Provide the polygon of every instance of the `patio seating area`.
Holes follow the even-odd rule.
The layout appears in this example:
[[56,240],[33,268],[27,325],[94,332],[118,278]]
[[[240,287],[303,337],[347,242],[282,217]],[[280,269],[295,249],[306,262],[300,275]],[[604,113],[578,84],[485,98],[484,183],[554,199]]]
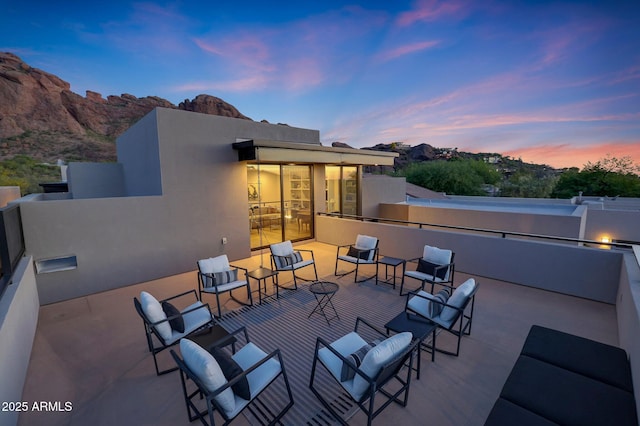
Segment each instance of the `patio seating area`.
[[[143,339],[140,317],[131,305],[132,298],[147,290],[160,300],[198,287],[197,270],[187,273],[41,307],[39,321],[23,396],[24,401],[52,401],[71,402],[72,410],[49,412],[28,411],[20,414],[20,425],[136,425],[140,424],[169,425],[189,424],[178,371],[157,377],[153,359]],[[429,352],[418,352],[422,358],[420,380],[413,375],[406,408],[393,403],[380,413],[373,424],[423,424],[454,425],[482,425],[487,418],[518,356],[531,326],[537,324],[612,345],[619,344],[615,306],[475,276],[456,267],[455,287],[472,277],[481,285],[476,293],[472,335],[464,335],[459,356],[438,355],[433,363]],[[314,242],[294,246],[298,249],[312,249],[319,279],[337,283],[339,288],[332,300],[339,317],[328,322],[319,315],[308,316],[317,304],[308,283],[298,283],[298,290],[281,290],[279,298],[251,306],[243,306],[225,294],[219,295],[223,313],[219,323],[230,332],[245,325],[254,343],[268,354],[279,348],[289,377],[295,403],[281,420],[283,424],[338,424],[309,389],[316,338],[331,342],[352,331],[357,317],[361,317],[379,328],[404,310],[408,298],[389,285],[376,285],[375,277],[357,284],[351,276],[335,277],[336,246]],[[262,254],[232,262],[250,271],[270,264],[269,249]],[[353,425],[366,424],[368,418],[354,405],[343,404],[345,417]],[[160,368],[176,366],[168,350],[157,355]],[[457,336],[441,332],[437,342],[449,347],[457,346]],[[328,389],[336,383],[330,376],[316,377],[316,387]],[[251,416],[240,415],[233,424],[254,424]],[[288,281],[292,275],[287,273],[279,279]],[[256,282],[251,280],[251,290],[257,291]],[[334,394],[340,399],[339,385]],[[382,251],[379,256],[395,254]]]

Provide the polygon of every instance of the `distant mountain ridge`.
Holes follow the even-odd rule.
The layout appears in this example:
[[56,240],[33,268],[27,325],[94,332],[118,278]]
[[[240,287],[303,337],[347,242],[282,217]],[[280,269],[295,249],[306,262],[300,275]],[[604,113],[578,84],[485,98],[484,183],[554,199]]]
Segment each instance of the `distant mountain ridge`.
[[177,106],[166,100],[155,96],[140,98],[127,94],[103,98],[101,94],[90,91],[83,97],[71,91],[69,83],[52,74],[30,66],[12,53],[0,52],[0,161],[23,153],[39,161],[54,162],[58,159],[70,161],[112,161],[116,160],[115,139],[133,124],[156,107],[164,107],[237,118],[248,119],[233,106],[219,98],[205,94],[199,95],[192,100],[186,100]]
[[[177,106],[162,98],[154,96],[139,98],[129,94],[103,96],[95,91],[87,91],[85,98],[71,91],[69,83],[54,75],[28,65],[12,53],[0,52],[0,161],[22,154],[41,162],[55,163],[60,159],[64,161],[116,161],[115,139],[137,121],[156,107],[162,107],[251,120],[232,105],[219,98],[210,95],[202,94],[191,100],[186,99]],[[379,144],[365,149],[400,153],[393,167],[382,167],[380,171],[393,171],[410,163],[458,157],[479,159],[488,157],[503,158],[498,154],[475,154],[460,152],[455,149],[437,148],[425,143],[410,147],[400,141],[388,144]],[[333,142],[332,146],[349,147],[346,143]]]

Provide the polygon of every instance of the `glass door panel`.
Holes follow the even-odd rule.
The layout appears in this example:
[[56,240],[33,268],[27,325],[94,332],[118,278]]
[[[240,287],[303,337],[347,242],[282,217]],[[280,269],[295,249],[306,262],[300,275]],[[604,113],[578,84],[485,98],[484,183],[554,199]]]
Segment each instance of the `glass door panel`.
[[357,215],[358,213],[358,182],[357,178],[358,174],[358,168],[354,166],[342,167],[342,214]]
[[313,235],[313,202],[313,186],[311,178],[311,166],[305,165],[282,165],[282,178],[284,218],[285,223],[284,232],[284,240],[295,240],[309,238]]
[[254,165],[247,165],[249,216],[251,249],[267,246],[282,241],[282,218],[281,173],[279,165]]
[[326,202],[326,211],[329,213],[340,213],[341,208],[340,203],[341,198],[340,193],[340,182],[341,166],[325,166],[326,190],[326,194],[325,198]]

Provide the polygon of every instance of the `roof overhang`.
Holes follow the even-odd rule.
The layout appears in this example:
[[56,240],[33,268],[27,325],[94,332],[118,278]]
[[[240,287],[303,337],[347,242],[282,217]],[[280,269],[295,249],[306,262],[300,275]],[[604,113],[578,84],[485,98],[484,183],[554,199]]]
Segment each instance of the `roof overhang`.
[[304,163],[327,164],[370,165],[382,165],[393,166],[398,153],[349,148],[333,147],[326,147],[319,144],[290,142],[266,140],[247,140],[231,144],[238,151],[239,161],[257,161],[267,163]]

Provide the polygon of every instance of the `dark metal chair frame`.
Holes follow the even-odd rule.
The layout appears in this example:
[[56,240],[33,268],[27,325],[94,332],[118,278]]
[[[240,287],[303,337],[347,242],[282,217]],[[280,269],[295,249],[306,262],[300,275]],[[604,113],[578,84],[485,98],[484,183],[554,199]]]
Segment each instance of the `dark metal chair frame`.
[[[175,351],[171,349],[170,351],[180,371],[181,383],[190,423],[198,419],[206,426],[215,426],[214,414],[217,410],[224,421],[222,425],[229,425],[244,409],[240,411],[233,417],[228,417],[225,412],[218,404],[214,398],[271,359],[277,359],[281,368],[280,373],[270,381],[260,393],[254,397],[246,407],[257,418],[273,417],[267,424],[272,425],[278,423],[294,403],[292,392],[287,375],[280,350],[276,349],[250,368],[236,376],[214,392],[209,391]],[[274,383],[279,377],[283,378],[289,400],[288,404],[278,413],[273,413],[272,409],[260,399],[260,395]],[[220,341],[220,346],[224,345],[226,340],[234,339],[238,335],[242,333],[246,343],[250,342],[247,330],[244,326],[232,332],[227,337]],[[207,410],[200,410],[192,400],[197,397],[206,400]],[[186,387],[189,380],[195,384],[196,389],[190,392]],[[252,405],[258,405],[255,409]]]
[[[378,415],[390,404],[394,402],[404,407],[407,405],[413,367],[413,358],[419,341],[415,338],[404,351],[384,365],[376,377],[370,377],[356,366],[352,361],[347,359],[332,347],[331,343],[318,336],[316,343],[309,387],[324,406],[343,426],[348,424],[335,410],[331,405],[319,392],[314,386],[314,382],[318,360],[318,351],[323,347],[328,349],[343,362],[348,364],[359,375],[368,382],[368,388],[359,400],[354,400],[359,407],[367,416],[367,425],[371,425],[374,418]],[[389,337],[388,335],[362,318],[357,316],[354,332],[358,332],[359,325],[363,324],[384,339]],[[391,393],[384,388],[394,377],[401,385],[399,389]],[[375,409],[375,396],[379,393],[383,394],[387,399],[381,406]],[[406,366],[406,378],[401,376],[402,368]],[[335,378],[328,372],[331,378]],[[349,394],[345,393],[351,398]]]
[[[449,350],[439,349],[434,345],[431,349],[448,355],[459,356],[461,342],[461,338],[465,335],[470,335],[472,324],[475,299],[475,295],[479,287],[479,283],[475,282],[475,287],[469,296],[465,300],[462,306],[458,307],[443,303],[437,300],[428,299],[433,303],[443,304],[443,308],[448,307],[455,309],[457,313],[449,328],[444,327],[408,307],[408,303],[411,297],[419,297],[425,299],[427,298],[419,294],[418,290],[407,293],[407,297],[405,307],[405,312],[411,312],[436,324],[437,328],[448,332],[457,337],[457,344],[455,352]],[[466,312],[470,304],[469,313]]]
[[[355,247],[355,244],[340,245],[337,247],[336,260],[334,272],[334,276],[342,277],[355,272],[354,282],[361,283],[373,278],[377,277],[377,264],[379,256],[379,240],[378,238],[374,249],[360,249]],[[359,265],[376,265],[376,274],[358,280]],[[340,250],[346,248],[347,248],[347,253],[352,248],[358,251],[358,255],[355,262],[348,260],[339,258],[340,254]],[[356,265],[354,269],[343,273],[338,274],[338,261],[342,261],[354,264]],[[360,254],[374,250],[374,255],[371,262],[361,262]]]
[[[151,322],[144,312],[140,302],[137,297],[134,297],[134,305],[136,310],[142,319],[145,330],[145,334],[149,351],[153,356],[156,373],[158,376],[175,371],[177,367],[167,369],[160,371],[158,365],[157,354],[170,347],[178,343],[179,339],[173,343],[167,344],[163,338],[158,332],[156,327],[161,324],[172,320],[179,317],[178,315],[168,317],[164,320],[155,323]],[[160,303],[173,300],[192,294],[195,302],[199,300],[196,294],[195,290],[190,290],[183,293],[159,301]],[[189,334],[190,335],[200,332],[206,328],[215,326],[220,327],[216,325],[213,314],[211,316],[211,321],[203,325]],[[195,311],[199,309],[206,309],[211,313],[210,306],[204,303],[200,306],[180,313],[181,315],[187,313]],[[155,345],[156,340],[161,346]]]
[[[425,285],[430,282],[431,288],[430,292],[433,293],[434,291],[434,286],[437,285],[453,289],[454,276],[455,272],[455,265],[454,261],[455,257],[455,252],[452,252],[451,259],[450,263],[441,265],[434,268],[434,272],[433,276],[435,277],[437,273],[441,270],[445,269],[449,269],[449,278],[445,281],[438,281],[427,279],[421,280],[420,290],[424,290]],[[403,296],[411,292],[403,293],[403,286],[404,288],[406,274],[403,273],[400,290],[400,296]],[[421,256],[405,261],[408,263],[417,263],[423,257]],[[407,278],[417,279],[417,278],[409,276]],[[417,291],[418,289],[413,290]]]
[[[292,272],[293,277],[294,285],[293,287],[284,287],[280,286],[279,281],[279,277],[277,274],[275,277],[275,285],[279,288],[283,288],[289,290],[297,290],[297,280],[299,279],[308,282],[314,281],[318,281],[317,269],[316,268],[315,258],[312,250],[306,249],[296,249],[294,250],[301,253],[310,253],[312,262],[313,263],[296,268],[278,268],[276,258],[285,258],[288,256],[282,256],[271,253],[270,262],[271,260],[271,269],[272,269],[280,273],[283,272]],[[307,279],[303,277],[296,274],[296,270],[302,269],[309,266],[313,266],[314,271],[315,279]]]
[[213,279],[213,273],[204,273],[201,271],[199,262],[196,262],[198,269],[198,281],[199,283],[198,288],[199,300],[202,300],[202,294],[215,294],[218,313],[218,318],[221,317],[220,293],[224,293],[228,292],[231,299],[244,306],[252,306],[253,304],[252,296],[248,274],[248,270],[245,268],[230,264],[229,266],[243,272],[246,280],[247,296],[249,300],[249,304],[238,299],[233,295],[233,291],[242,287],[237,287],[230,290],[210,292],[204,291],[204,277],[211,279]]

